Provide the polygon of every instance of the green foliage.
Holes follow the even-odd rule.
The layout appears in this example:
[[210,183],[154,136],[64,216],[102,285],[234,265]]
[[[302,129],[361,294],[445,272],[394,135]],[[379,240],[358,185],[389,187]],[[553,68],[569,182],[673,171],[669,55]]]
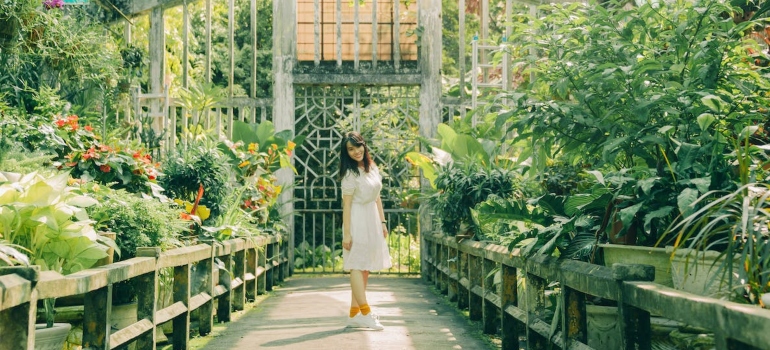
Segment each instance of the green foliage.
[[[500,116],[501,121],[509,121],[518,132],[518,140],[528,140],[536,169],[542,169],[547,158],[563,158],[566,164],[588,164],[597,169],[606,166],[618,169],[641,165],[664,172],[666,162],[664,155],[671,157],[682,142],[704,147],[705,157],[720,153],[720,137],[730,137],[729,132],[738,126],[767,118],[755,108],[768,102],[763,92],[770,87],[749,58],[747,48],[753,47],[752,41],[740,38],[750,27],[749,23],[736,24],[724,13],[731,13],[733,9],[716,1],[700,8],[689,2],[664,2],[654,6],[648,4],[629,10],[571,3],[544,8],[544,17],[536,18],[522,15],[517,24],[512,41],[520,51],[537,50],[540,54],[536,56],[523,55],[519,63],[527,65],[538,79],[510,95],[516,106]],[[708,116],[715,118],[707,130],[702,130],[698,123]]]
[[687,209],[681,221],[673,223],[664,233],[661,239],[673,240],[674,251],[681,248],[694,249],[696,258],[707,253],[708,249],[719,253],[719,279],[728,286],[732,286],[734,277],[732,271],[733,260],[725,257],[737,256],[741,268],[738,272],[737,280],[742,284],[740,298],[751,303],[759,303],[761,295],[770,291],[770,277],[767,273],[770,267],[770,186],[767,182],[767,169],[761,165],[767,163],[767,151],[770,145],[752,145],[749,141],[750,135],[755,134],[757,127],[747,127],[740,133],[735,145],[738,179],[735,186],[708,191],[687,203]]
[[491,195],[496,195],[504,198],[513,195],[515,190],[513,174],[509,171],[501,168],[485,168],[474,162],[463,163],[453,162],[441,167],[435,181],[436,191],[427,198],[427,202],[433,210],[435,217],[439,222],[443,232],[450,235],[461,234],[461,226],[465,226],[471,233],[480,233],[471,216],[471,210],[478,204],[484,201]]
[[[101,98],[84,98],[94,97],[111,88],[120,73],[122,61],[113,40],[98,23],[92,23],[83,10],[75,8],[64,11],[56,9],[46,10],[36,0],[20,0],[0,3],[0,71],[4,72],[0,80],[0,97],[14,107],[20,108],[31,113],[37,105],[33,97],[35,92],[46,86],[57,86],[65,100],[72,101],[77,108],[101,102]],[[84,109],[78,113],[91,109]]]
[[107,256],[106,252],[112,241],[98,237],[85,209],[97,203],[95,199],[78,194],[73,187],[68,186],[68,174],[64,173],[48,177],[44,177],[35,173],[24,175],[9,173],[3,173],[0,177],[0,232],[0,238],[20,247],[28,254],[32,263],[40,266],[42,270],[56,271],[65,275],[85,269],[91,266],[98,260]]
[[191,202],[195,202],[200,186],[203,185],[204,193],[200,203],[211,210],[210,220],[214,221],[225,209],[225,200],[232,189],[231,176],[231,171],[226,158],[219,149],[205,143],[192,146],[187,149],[177,149],[175,153],[169,155],[162,166],[163,177],[159,178],[159,183],[166,191],[168,197]]
[[[181,237],[189,228],[189,222],[180,219],[181,210],[172,204],[160,202],[156,198],[129,193],[124,190],[115,190],[90,184],[82,185],[84,191],[99,199],[99,204],[89,208],[89,214],[96,221],[95,226],[104,230],[116,233],[115,241],[119,250],[119,257],[116,261],[126,260],[136,256],[137,247],[159,247],[162,251],[182,246]],[[113,292],[113,303],[118,304],[128,303],[136,299],[135,289],[132,281],[125,281],[115,285]]]

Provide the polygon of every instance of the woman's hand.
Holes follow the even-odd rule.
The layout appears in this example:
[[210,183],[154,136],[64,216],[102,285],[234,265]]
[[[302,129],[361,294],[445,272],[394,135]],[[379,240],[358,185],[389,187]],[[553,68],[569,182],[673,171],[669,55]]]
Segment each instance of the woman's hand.
[[343,237],[342,245],[343,249],[348,250],[348,251],[351,249],[352,245],[352,237],[350,236],[347,236]]

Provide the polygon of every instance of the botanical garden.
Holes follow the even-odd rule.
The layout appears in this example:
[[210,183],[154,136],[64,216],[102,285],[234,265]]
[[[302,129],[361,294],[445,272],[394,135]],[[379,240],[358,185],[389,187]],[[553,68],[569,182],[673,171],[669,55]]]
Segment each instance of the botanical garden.
[[[191,349],[193,339],[211,337],[212,328],[270,294],[289,278],[342,276],[342,203],[338,176],[342,135],[353,129],[363,134],[383,175],[382,197],[393,267],[378,274],[396,278],[418,278],[483,332],[494,349],[770,349],[770,109],[770,3],[756,0],[517,1],[501,0],[0,0],[0,349]],[[43,345],[48,330],[62,326],[57,344]]]

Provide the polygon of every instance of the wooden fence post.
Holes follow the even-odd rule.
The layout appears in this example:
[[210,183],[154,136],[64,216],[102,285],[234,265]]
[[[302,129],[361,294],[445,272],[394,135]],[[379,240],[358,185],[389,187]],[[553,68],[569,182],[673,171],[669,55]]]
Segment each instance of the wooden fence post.
[[[197,263],[196,267],[196,271],[200,271],[205,277],[204,281],[201,285],[199,290],[195,291],[195,294],[204,293],[209,295],[210,299],[201,305],[198,310],[199,316],[199,335],[204,336],[210,333],[213,327],[213,304],[215,300],[214,295],[214,289],[217,281],[213,281],[214,269],[214,263],[216,248],[215,244],[212,240],[210,250],[210,257]],[[175,280],[178,273],[182,273],[183,267],[188,276],[188,280],[186,285],[187,291],[186,295],[188,302],[184,305],[189,305],[190,288],[189,281],[189,265],[181,267],[175,268]],[[175,302],[177,301],[177,287],[182,288],[183,286],[178,286],[175,281]],[[176,339],[176,321],[174,324]],[[189,331],[186,337],[189,338]],[[179,293],[184,293],[181,289]],[[189,314],[188,316],[188,325],[189,323]]]
[[109,321],[111,317],[112,293],[112,283],[99,289],[86,293],[84,300],[83,331],[82,346],[86,349],[110,349],[109,339],[110,331],[110,326]]
[[273,289],[275,274],[275,265],[273,264],[275,257],[275,244],[271,241],[275,238],[271,238],[268,242],[266,246],[266,283],[265,287],[266,291],[272,291]]
[[479,292],[483,293],[482,284],[483,284],[482,279],[483,277],[481,273],[482,269],[482,258],[474,255],[469,255],[469,318],[473,321],[481,320],[483,316],[483,300]]
[[258,292],[259,270],[258,271],[259,263],[259,255],[257,243],[248,243],[254,241],[247,241],[249,247],[246,250],[246,275],[251,274],[250,277],[245,279],[245,292],[247,300],[256,300]]
[[612,267],[612,276],[618,283],[618,287],[619,295],[617,296],[618,304],[621,334],[621,342],[623,349],[630,350],[651,350],[651,335],[650,312],[625,304],[624,300],[625,298],[623,285],[625,281],[653,281],[655,273],[654,267],[649,265],[625,264],[614,263]]
[[246,250],[248,249],[246,246],[246,242],[243,242],[244,248],[234,253],[233,262],[233,273],[236,279],[241,281],[241,283],[231,291],[232,295],[232,302],[233,310],[243,310],[246,302],[246,282],[247,277],[246,266]]
[[261,295],[265,294],[267,290],[267,271],[268,267],[267,262],[267,247],[266,240],[262,239],[261,241],[263,245],[256,247],[258,255],[257,270],[257,293]]
[[448,280],[448,288],[447,297],[450,302],[457,301],[458,295],[458,288],[460,276],[458,273],[459,257],[458,258],[459,252],[456,246],[455,247],[449,246],[447,260],[448,270],[450,273]]
[[438,241],[435,242],[436,252],[436,274],[435,285],[438,291],[442,294],[446,294],[446,274],[444,273],[444,269],[446,265],[446,248],[439,239]]
[[[137,349],[156,349],[156,331],[155,316],[157,304],[158,291],[157,287],[158,281],[158,272],[156,268],[153,272],[147,273],[136,277],[134,282],[137,287],[137,319],[140,320],[146,319],[151,322],[153,326],[152,330],[138,337],[136,341]],[[143,256],[141,248],[137,249],[137,256]],[[157,249],[158,255],[160,252],[160,248],[148,248],[153,250]]]
[[30,294],[29,301],[4,311],[0,312],[0,334],[4,335],[0,343],[0,350],[16,350],[20,349],[29,350],[34,350],[34,334],[37,310],[37,292],[35,286],[39,279],[39,266],[33,266],[29,267],[6,267],[0,268],[0,276],[17,274],[20,278],[12,278],[20,284],[25,285],[21,292]]
[[291,247],[289,243],[288,237],[282,237],[281,243],[282,249],[282,274],[281,283],[287,278],[291,276],[291,271],[290,267],[293,262],[290,258],[291,256],[290,251]]
[[576,290],[565,286],[564,281],[561,284],[562,291],[560,296],[561,300],[561,314],[565,317],[561,317],[562,342],[566,348],[571,340],[576,340],[587,345],[587,310],[586,312],[585,294]]
[[232,258],[230,253],[218,257],[225,267],[224,269],[219,271],[219,277],[218,284],[224,287],[226,291],[217,298],[217,309],[216,314],[218,322],[228,322],[231,320],[232,300],[232,291],[231,287],[233,278],[227,271],[233,271],[232,266]]
[[[467,285],[469,282],[469,254],[458,248],[458,268],[459,272],[458,279],[460,282],[458,285],[458,291],[457,306],[460,310],[464,310],[468,308],[469,304],[469,290],[470,286],[466,287],[463,283],[464,281]],[[462,243],[458,243],[458,247]]]
[[526,298],[527,322],[526,334],[527,344],[527,349],[534,350],[544,350],[549,347],[548,340],[532,329],[534,321],[545,318],[546,305],[545,304],[545,294],[546,280],[528,272],[526,275],[526,290],[525,294]]
[[518,294],[517,269],[502,263],[501,270],[502,275],[501,304],[501,324],[502,346],[503,350],[520,350],[519,336],[525,334],[524,326],[521,322],[506,311],[509,306],[518,307]]
[[276,244],[277,255],[276,260],[278,263],[277,267],[278,269],[277,278],[277,282],[281,283],[281,282],[285,281],[286,276],[286,272],[284,268],[288,265],[284,263],[284,259],[287,255],[285,253],[283,236],[277,235],[276,238],[278,241],[274,244]]
[[482,259],[482,268],[480,272],[482,277],[483,299],[482,298],[483,308],[482,312],[483,316],[483,332],[486,334],[496,334],[498,325],[500,324],[497,317],[499,312],[496,304],[488,300],[491,298],[497,298],[497,289],[494,283],[494,273],[497,267],[494,261],[487,259]]
[[180,302],[189,308],[182,314],[172,319],[172,343],[174,349],[187,349],[189,340],[190,326],[190,311],[189,307],[190,295],[190,263],[174,267],[173,288],[173,303]]

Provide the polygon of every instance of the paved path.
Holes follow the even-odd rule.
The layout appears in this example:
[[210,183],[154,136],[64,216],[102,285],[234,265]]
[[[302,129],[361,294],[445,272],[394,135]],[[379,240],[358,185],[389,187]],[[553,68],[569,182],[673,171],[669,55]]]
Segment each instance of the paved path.
[[422,279],[371,276],[367,296],[374,311],[379,314],[385,330],[377,331],[344,328],[349,307],[350,293],[347,277],[304,277],[295,275],[278,287],[272,296],[228,326],[220,336],[207,344],[204,350],[243,349],[299,349],[304,350],[327,349],[375,349],[379,350],[414,349],[461,349],[490,350],[490,346],[478,338],[476,330],[469,329],[468,321],[458,312],[439,299]]

